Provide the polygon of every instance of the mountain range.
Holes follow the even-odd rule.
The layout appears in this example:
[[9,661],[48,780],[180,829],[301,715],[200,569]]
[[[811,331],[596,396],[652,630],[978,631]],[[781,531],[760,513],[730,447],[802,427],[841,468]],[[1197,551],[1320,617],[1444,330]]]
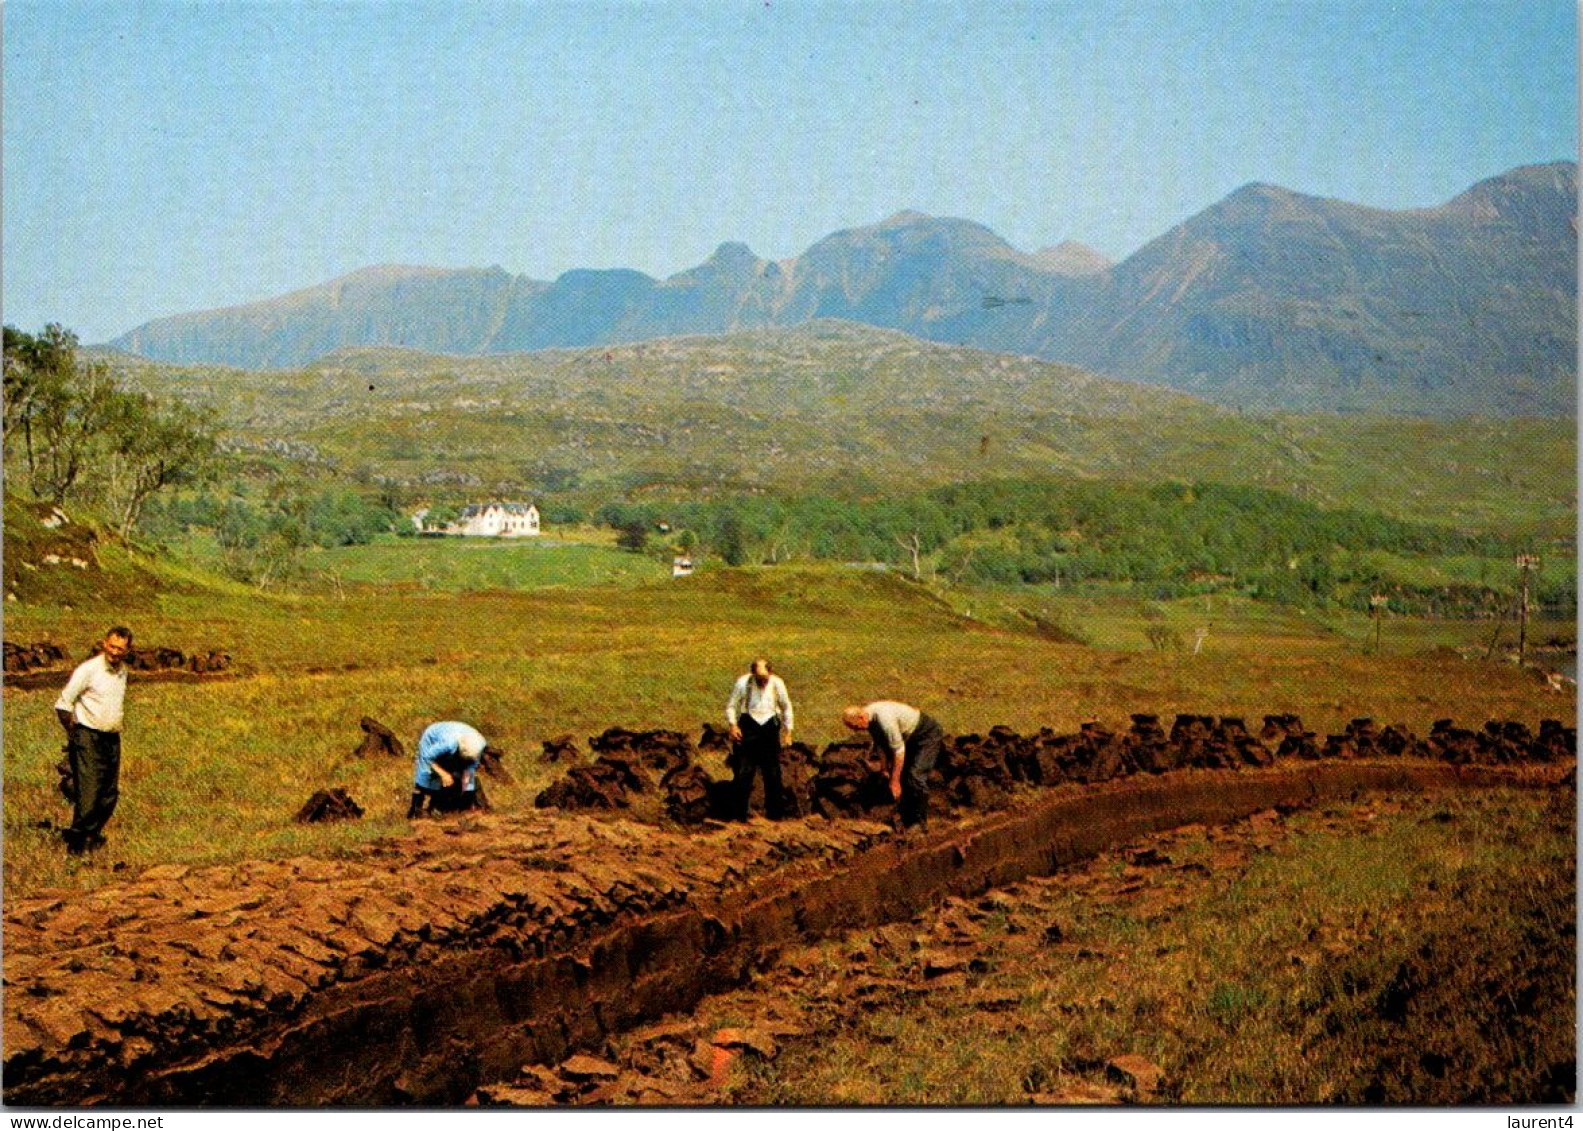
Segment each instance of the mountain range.
[[109,345],[159,361],[259,368],[301,366],[344,346],[397,346],[449,354],[483,354],[600,345],[842,319],[900,331],[927,340],[1066,362],[1105,375],[1169,387],[1244,408],[1503,415],[1572,415],[1576,409],[1577,295],[1577,164],[1562,162],[1513,169],[1430,209],[1384,210],[1256,183],[1242,188],[1116,263],[1073,241],[1027,254],[973,221],[902,212],[876,224],[833,233],[790,260],[765,260],[740,243],[723,243],[705,263],[661,281],[636,270],[572,270],[547,283],[499,269],[373,266],[315,287],[247,305],[162,318],[129,331]]

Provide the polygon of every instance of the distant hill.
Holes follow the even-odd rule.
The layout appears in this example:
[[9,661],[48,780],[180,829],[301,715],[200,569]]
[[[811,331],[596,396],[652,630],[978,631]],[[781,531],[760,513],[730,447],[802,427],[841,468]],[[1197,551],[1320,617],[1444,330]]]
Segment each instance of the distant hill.
[[1137,252],[1114,270],[1083,314],[1035,344],[1037,353],[1053,352],[1064,339],[1066,356],[1100,372],[1121,373],[1247,406],[1551,414],[1575,413],[1577,328],[1576,165],[1569,163],[1525,168],[1479,184],[1441,207],[1420,210],[1384,211],[1256,184],[1245,187]]
[[155,359],[181,363],[217,362],[251,368],[296,365],[351,344],[385,344],[451,352],[472,352],[498,333],[514,303],[545,290],[546,285],[512,275],[499,268],[458,270],[390,265],[366,268],[330,282],[269,300],[208,312],[177,315],[146,324],[115,340],[111,346]]
[[560,497],[595,506],[607,499],[824,492],[863,497],[978,479],[1065,476],[1141,481],[1200,480],[1271,488],[1321,506],[1350,506],[1440,524],[1571,536],[1576,521],[1575,426],[1566,419],[1407,419],[1365,415],[1254,415],[1169,390],[1102,378],[1062,364],[936,343],[852,322],[817,320],[802,325],[583,348],[472,356],[438,355],[389,347],[347,348],[302,368],[264,370],[171,365],[96,351],[120,378],[140,388],[215,406],[226,426],[225,444],[261,471],[285,465],[342,481],[399,489],[411,497]]
[[1054,246],[1041,249],[1032,256],[1037,265],[1044,270],[1057,275],[1078,276],[1098,274],[1113,267],[1114,263],[1095,250],[1077,241],[1067,240]]
[[903,212],[874,225],[833,233],[790,261],[764,261],[739,242],[723,244],[704,264],[661,281],[631,270],[573,270],[548,283],[493,270],[375,267],[279,299],[149,322],[110,344],[158,360],[260,367],[300,365],[347,346],[401,346],[436,352],[475,354],[599,345],[841,319],[894,329],[935,341],[1060,360],[1112,376],[1174,387],[1241,407],[1317,410],[1570,415],[1576,410],[1576,164],[1568,162],[1514,169],[1432,209],[1386,211],[1257,184],[1246,186],[1114,265],[1073,241],[1027,255],[976,222]]

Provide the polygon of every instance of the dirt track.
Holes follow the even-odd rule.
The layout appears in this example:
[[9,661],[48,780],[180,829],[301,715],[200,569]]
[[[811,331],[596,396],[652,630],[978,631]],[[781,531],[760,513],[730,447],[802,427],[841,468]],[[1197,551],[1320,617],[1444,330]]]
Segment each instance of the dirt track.
[[1006,811],[935,828],[927,837],[901,838],[876,822],[808,820],[710,828],[695,834],[545,811],[421,826],[413,836],[377,844],[351,860],[294,859],[201,869],[167,866],[85,895],[41,895],[6,907],[4,1100],[9,1104],[366,1104],[462,1102],[479,1084],[515,1077],[522,1063],[548,1061],[735,984],[787,942],[903,918],[945,895],[970,895],[1082,859],[1119,842],[1189,822],[1217,823],[1265,809],[1368,791],[1556,781],[1571,765],[1496,768],[1397,761],[1284,764],[1264,771],[1189,771],[1027,795]]

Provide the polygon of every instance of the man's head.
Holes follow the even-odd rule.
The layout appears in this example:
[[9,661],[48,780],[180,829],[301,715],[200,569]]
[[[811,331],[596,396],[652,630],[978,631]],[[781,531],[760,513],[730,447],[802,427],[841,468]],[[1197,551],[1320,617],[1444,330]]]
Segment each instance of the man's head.
[[484,751],[487,747],[487,741],[475,732],[463,734],[458,740],[458,754],[469,763],[477,763],[482,760]]
[[767,659],[760,657],[754,659],[750,665],[750,673],[759,686],[766,686],[771,673],[771,665]]
[[119,666],[129,653],[132,646],[132,631],[124,626],[117,626],[108,630],[100,647],[108,664],[113,667]]
[[853,705],[845,708],[842,713],[841,720],[844,725],[853,731],[862,731],[867,729],[871,720],[868,710],[861,706]]

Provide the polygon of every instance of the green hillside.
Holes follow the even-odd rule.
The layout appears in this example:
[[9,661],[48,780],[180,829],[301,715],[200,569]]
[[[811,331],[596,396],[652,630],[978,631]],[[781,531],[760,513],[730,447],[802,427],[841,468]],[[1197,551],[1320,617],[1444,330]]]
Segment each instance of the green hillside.
[[465,358],[386,349],[344,350],[309,368],[258,372],[210,367],[169,367],[107,354],[127,381],[219,408],[232,448],[260,464],[334,475],[414,501],[481,496],[564,498],[584,507],[628,497],[693,498],[764,492],[883,493],[971,480],[1055,476],[1152,481],[1218,482],[1267,488],[1325,507],[1351,507],[1461,528],[1570,538],[1575,516],[1575,423],[1557,418],[1441,419],[1355,415],[1250,415],[1155,388],[1101,379],[1067,366],[928,342],[848,323],[824,322],[807,328],[664,340],[604,348]]

